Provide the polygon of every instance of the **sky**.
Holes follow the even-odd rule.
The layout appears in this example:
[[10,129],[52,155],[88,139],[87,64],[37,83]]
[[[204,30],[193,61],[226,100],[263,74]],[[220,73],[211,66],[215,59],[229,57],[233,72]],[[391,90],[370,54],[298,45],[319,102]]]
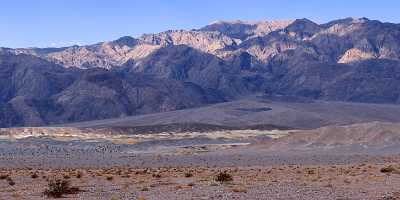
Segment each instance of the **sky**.
[[1,4],[0,17],[0,47],[53,47],[90,44],[102,41],[110,41],[126,35],[137,37],[145,33],[154,33],[174,29],[190,29],[199,28],[217,20],[270,20],[307,18],[319,23],[323,23],[336,19],[348,17],[365,17],[386,22],[400,23],[400,16],[399,12],[400,0],[3,0]]

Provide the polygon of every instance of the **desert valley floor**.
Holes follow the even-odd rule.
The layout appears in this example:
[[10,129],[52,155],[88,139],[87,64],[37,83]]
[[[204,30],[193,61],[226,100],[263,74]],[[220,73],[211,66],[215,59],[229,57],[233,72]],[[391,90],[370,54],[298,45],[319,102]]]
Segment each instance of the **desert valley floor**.
[[[393,105],[383,105],[314,101],[313,102],[293,101],[288,102],[260,99],[247,99],[239,101],[219,104],[193,109],[118,119],[88,122],[48,127],[14,128],[0,129],[0,199],[47,199],[45,193],[49,182],[56,179],[68,181],[75,190],[63,195],[63,199],[103,199],[108,200],[131,199],[135,200],[182,199],[363,199],[391,200],[400,198],[400,107]],[[263,119],[263,123],[258,125],[259,119]],[[356,112],[357,108],[364,112]],[[226,177],[218,178],[222,174]]]

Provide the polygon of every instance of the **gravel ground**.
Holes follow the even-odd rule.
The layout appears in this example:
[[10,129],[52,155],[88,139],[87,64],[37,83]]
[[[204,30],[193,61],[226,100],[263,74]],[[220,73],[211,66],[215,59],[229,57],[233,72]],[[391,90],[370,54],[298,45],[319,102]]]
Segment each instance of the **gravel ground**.
[[[364,163],[356,165],[315,165],[309,166],[285,165],[270,167],[211,168],[205,167],[157,168],[148,169],[128,168],[80,169],[48,170],[29,169],[19,170],[1,170],[0,174],[10,176],[16,185],[10,186],[7,179],[0,180],[0,199],[44,199],[48,198],[43,194],[47,187],[48,181],[58,178],[68,180],[71,185],[80,189],[79,193],[63,195],[64,199],[140,199],[155,200],[162,199],[166,200],[181,199],[280,199],[374,199],[384,200],[400,198],[400,176],[397,171],[385,173],[380,172],[382,168],[392,165],[399,171],[399,164],[385,164],[380,165]],[[215,180],[216,175],[221,172],[225,172],[233,176],[233,180],[222,183]],[[32,178],[34,173],[38,178]],[[187,177],[190,171],[191,177]],[[76,174],[81,174],[80,178]]]
[[[29,138],[15,141],[0,140],[0,200],[18,199],[46,199],[44,192],[48,186],[49,181],[57,179],[66,180],[80,189],[77,193],[64,195],[63,199],[128,200],[221,199],[280,199],[284,200],[291,199],[372,199],[383,200],[400,199],[400,156],[397,148],[387,148],[383,151],[367,150],[354,148],[307,151],[289,151],[281,152],[268,150],[259,145],[241,145],[245,140],[184,140],[155,141],[143,144],[118,144],[106,142],[92,142],[76,140],[68,141],[58,141],[47,138]],[[233,176],[233,180],[222,183],[215,180],[217,174],[224,171]],[[382,174],[381,169],[392,166],[389,171]],[[185,176],[190,173],[190,178]]]
[[69,141],[57,141],[47,138],[30,138],[21,140],[13,141],[4,140],[0,142],[0,168],[18,169],[23,168],[73,168],[96,167],[115,167],[126,166],[138,168],[151,167],[179,167],[183,166],[228,167],[268,166],[289,164],[308,165],[355,164],[363,162],[380,163],[393,162],[390,157],[400,151],[399,149],[390,149],[390,151],[375,151],[371,150],[367,151],[355,149],[344,149],[341,151],[328,150],[288,151],[281,152],[268,150],[259,146],[247,145],[242,144],[249,141],[238,140],[218,140],[200,139],[195,142],[193,140],[161,141],[146,142],[142,144],[117,144],[106,142],[85,142],[77,140]]

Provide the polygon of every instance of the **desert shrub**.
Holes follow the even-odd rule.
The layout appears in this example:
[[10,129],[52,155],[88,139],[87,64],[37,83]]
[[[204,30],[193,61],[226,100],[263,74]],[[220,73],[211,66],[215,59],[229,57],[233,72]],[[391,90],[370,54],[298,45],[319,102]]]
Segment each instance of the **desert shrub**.
[[10,186],[14,186],[15,184],[14,180],[10,177],[7,177],[6,179],[8,183]]
[[33,179],[39,178],[38,177],[37,173],[33,173],[31,176],[32,180]]
[[44,195],[45,195],[48,197],[57,198],[61,198],[66,194],[74,194],[78,192],[79,192],[79,188],[75,187],[71,187],[71,185],[69,181],[67,180],[55,179],[57,180],[53,180],[49,181],[48,186],[48,188],[44,191]]
[[317,173],[313,170],[315,169],[305,169],[307,170],[307,174],[312,175],[316,174]]
[[8,178],[10,176],[6,174],[1,174],[0,176],[0,180],[4,180]]
[[79,171],[76,175],[76,178],[80,179],[82,177],[82,173],[80,172]]
[[155,173],[151,175],[155,178],[161,178],[161,174],[157,173]]
[[381,168],[380,172],[385,173],[392,173],[392,172],[397,170],[392,166],[389,166]]
[[222,183],[233,181],[233,178],[231,174],[230,174],[226,171],[218,173],[215,177],[215,181]]
[[190,172],[187,172],[183,175],[187,178],[189,178],[193,176],[194,175]]
[[400,174],[400,170],[397,169],[393,166],[386,166],[388,167],[384,167],[380,169],[380,172],[383,173],[388,174],[393,173]]
[[111,181],[112,181],[114,177],[112,176],[108,176],[107,175],[106,180]]
[[9,180],[11,181],[8,181],[8,183],[10,186],[14,186],[15,184],[15,182],[13,180]]

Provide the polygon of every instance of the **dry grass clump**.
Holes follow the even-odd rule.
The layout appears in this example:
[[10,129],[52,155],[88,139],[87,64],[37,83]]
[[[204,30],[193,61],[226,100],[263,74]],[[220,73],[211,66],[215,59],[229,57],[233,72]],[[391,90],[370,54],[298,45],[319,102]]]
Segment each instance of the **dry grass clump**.
[[215,181],[222,183],[230,182],[233,181],[233,178],[231,174],[230,174],[226,171],[218,173],[215,177]]
[[45,195],[48,197],[57,198],[61,198],[66,194],[75,194],[79,192],[81,190],[77,187],[72,187],[70,183],[71,182],[67,180],[55,179],[57,180],[53,180],[49,181],[48,186],[48,188],[44,191],[44,195]]

